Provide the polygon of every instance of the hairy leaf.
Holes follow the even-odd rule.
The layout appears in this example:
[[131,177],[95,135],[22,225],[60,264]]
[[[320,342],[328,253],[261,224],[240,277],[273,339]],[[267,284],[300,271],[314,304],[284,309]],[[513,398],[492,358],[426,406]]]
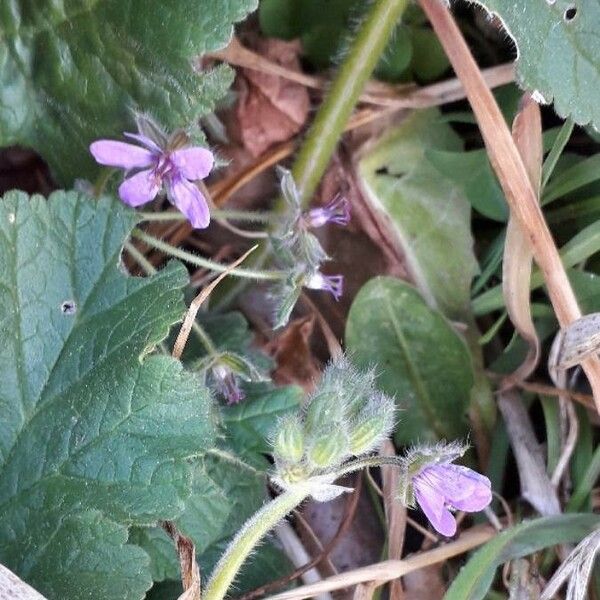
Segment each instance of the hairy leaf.
[[440,309],[448,318],[467,320],[470,313],[470,293],[471,279],[478,269],[472,247],[473,243],[470,228],[470,207],[462,191],[423,158],[427,149],[460,150],[460,141],[449,125],[441,121],[438,112],[431,110],[415,113],[387,134],[359,162],[359,181],[366,200],[381,218],[381,227],[387,228],[389,241],[399,248],[399,253],[404,256],[412,278],[430,305]]
[[120,136],[123,130],[131,126],[131,109],[148,111],[169,127],[188,125],[199,115],[210,110],[230,85],[232,73],[226,68],[200,73],[194,72],[192,62],[198,55],[226,46],[232,32],[232,25],[256,7],[256,0],[77,0],[71,3],[60,0],[14,0],[0,12],[0,145],[19,144],[33,147],[48,161],[59,180],[69,184],[75,177],[93,177],[96,170],[88,151],[88,144],[96,138]]
[[[48,199],[11,191],[0,201],[0,374],[0,561],[24,578],[35,575],[37,588],[51,598],[97,596],[97,589],[108,589],[101,597],[118,599],[140,597],[128,583],[130,560],[140,562],[139,552],[121,548],[126,536],[115,524],[149,523],[178,516],[190,491],[191,458],[213,445],[214,431],[208,392],[195,376],[184,373],[179,362],[165,356],[146,356],[184,313],[182,289],[188,278],[183,266],[172,263],[152,278],[127,277],[119,266],[123,240],[136,221],[135,213],[109,198],[96,201],[75,193],[56,192]],[[91,518],[88,535],[98,536],[98,556],[93,539],[77,534]],[[40,566],[54,556],[52,570]],[[142,568],[139,576],[148,582],[148,573]],[[86,565],[83,580],[76,571]],[[116,568],[107,576],[109,564]]]
[[549,0],[524,2],[520,0],[472,0],[499,16],[516,44],[518,52],[518,76],[523,86],[529,90],[537,92],[545,102],[554,102],[555,111],[562,117],[571,117],[577,123],[583,125],[592,123],[596,128],[600,128],[600,104],[597,100],[597,90],[600,85],[600,38],[597,33],[600,26],[600,4],[595,0]]
[[[253,386],[262,390],[249,394],[241,404],[223,409],[224,440],[222,447],[205,456],[196,466],[193,476],[193,489],[183,513],[177,520],[177,527],[194,541],[202,573],[208,575],[233,536],[240,528],[267,500],[267,483],[265,473],[270,464],[261,454],[269,451],[267,440],[277,419],[298,408],[302,394],[300,388],[292,386],[269,390],[262,386]],[[159,528],[135,528],[131,539],[143,546],[151,556],[153,577],[157,581],[177,578],[178,566],[172,542]],[[270,544],[262,545],[242,573],[241,584],[250,587],[256,580],[256,560],[263,566],[257,586],[290,570],[288,560]]]
[[395,397],[402,410],[395,435],[397,444],[408,444],[423,440],[453,439],[464,435],[466,430],[465,414],[473,381],[471,358],[466,345],[440,313],[429,308],[417,291],[405,282],[387,277],[378,277],[366,283],[356,297],[350,310],[346,330],[346,343],[356,365],[363,367],[377,366],[379,375],[377,383],[383,391]]

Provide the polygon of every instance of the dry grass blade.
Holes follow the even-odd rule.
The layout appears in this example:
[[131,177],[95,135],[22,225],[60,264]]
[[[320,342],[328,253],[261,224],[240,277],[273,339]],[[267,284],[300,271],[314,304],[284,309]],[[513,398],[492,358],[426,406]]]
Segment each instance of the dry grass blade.
[[493,538],[497,533],[493,527],[487,526],[477,526],[466,532],[454,541],[432,550],[415,555],[403,560],[391,560],[385,561],[350,571],[328,578],[319,583],[300,587],[269,597],[272,600],[298,600],[304,598],[311,598],[321,593],[337,590],[364,583],[375,582],[382,584],[433,564],[441,563],[451,558],[465,553],[483,544]]
[[[427,15],[456,73],[463,84],[479,125],[491,162],[503,189],[511,211],[515,215],[530,241],[534,257],[544,277],[551,302],[561,327],[564,328],[582,316],[578,304],[551,234],[539,205],[525,166],[511,136],[502,114],[446,4],[437,0],[420,0],[420,4]],[[593,391],[597,410],[600,414],[600,359],[596,356],[585,358],[582,364]]]
[[[387,524],[388,554],[389,559],[401,559],[407,521],[407,509],[395,499],[399,485],[399,470],[392,467],[381,467],[382,479],[382,489],[384,506]],[[397,579],[391,582],[389,593],[390,600],[401,600],[404,596],[401,580]],[[394,445],[390,440],[386,440],[380,453],[385,456],[396,456]]]
[[565,600],[582,600],[587,597],[587,589],[590,576],[597,554],[600,549],[600,531],[596,531],[583,539],[580,543],[571,553],[556,572],[548,583],[539,600],[550,600],[554,598],[561,586],[568,581],[568,586]]
[[[503,261],[503,293],[508,314],[518,333],[522,336],[529,346],[528,352],[523,362],[509,377],[507,383],[526,379],[536,368],[540,354],[540,344],[531,314],[530,297],[530,284],[533,256],[526,233],[522,228],[511,209],[507,227]],[[539,201],[543,156],[542,131],[540,108],[528,93],[523,98],[521,107],[513,123],[512,136],[524,162],[532,185]]]
[[513,391],[506,391],[499,394],[498,404],[506,425],[506,428],[515,457],[518,469],[522,495],[541,515],[555,515],[561,513],[560,504],[556,492],[548,476],[542,450],[536,439],[535,433],[528,414],[519,395]]
[[173,522],[169,521],[162,522],[162,527],[174,542],[177,550],[180,565],[182,584],[184,591],[177,600],[200,600],[201,596],[201,581],[199,568],[196,559],[195,546],[191,539],[179,533]]
[[207,286],[194,298],[189,307],[174,345],[172,353],[173,357],[178,359],[181,357],[197,314],[201,306],[209,296],[217,285],[229,274],[229,272],[241,264],[258,246],[255,245],[239,258],[235,261],[222,273],[212,282]]
[[24,582],[11,571],[0,563],[0,599],[5,600],[45,600],[47,599],[29,585]]

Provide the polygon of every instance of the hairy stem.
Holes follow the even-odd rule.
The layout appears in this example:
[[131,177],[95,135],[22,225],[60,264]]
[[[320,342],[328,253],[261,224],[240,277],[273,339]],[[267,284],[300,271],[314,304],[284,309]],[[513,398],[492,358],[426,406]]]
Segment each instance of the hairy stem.
[[373,5],[334,80],[329,91],[316,116],[292,168],[292,172],[302,200],[303,205],[307,205],[315,191],[326,169],[353,109],[356,104],[363,89],[386,45],[398,20],[408,4],[408,0],[377,0]]
[[272,271],[236,268],[230,270],[228,266],[202,257],[173,246],[146,233],[138,229],[133,229],[132,236],[142,241],[148,245],[163,252],[164,253],[194,265],[220,273],[227,272],[232,275],[242,278],[257,280],[277,281],[286,277],[286,272],[282,271]]
[[246,523],[233,540],[216,566],[206,588],[203,592],[203,600],[222,600],[246,559],[265,535],[280,521],[289,513],[306,499],[310,492],[311,487],[306,484],[298,484],[265,505]]
[[[238,210],[227,210],[215,209],[211,211],[211,215],[217,219],[263,223],[267,223],[271,221],[277,216],[269,212],[258,212]],[[178,211],[172,210],[157,212],[138,212],[137,214],[145,221],[184,221],[188,218]]]

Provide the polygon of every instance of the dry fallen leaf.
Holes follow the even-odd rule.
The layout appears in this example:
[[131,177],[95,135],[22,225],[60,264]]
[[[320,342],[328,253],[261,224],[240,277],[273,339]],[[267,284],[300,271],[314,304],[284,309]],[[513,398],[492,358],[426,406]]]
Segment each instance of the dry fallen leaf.
[[[293,81],[252,69],[241,69],[236,82],[238,97],[236,112],[238,131],[234,132],[243,144],[253,156],[257,157],[274,143],[288,140],[301,130],[307,118],[310,106],[309,96],[305,87]],[[289,42],[273,39],[259,39],[256,44],[256,51],[272,61],[293,70],[300,70],[298,55],[300,48],[299,42]]]
[[[503,262],[503,293],[508,314],[515,328],[528,344],[529,348],[527,355],[523,362],[509,377],[509,381],[521,381],[527,378],[535,369],[539,360],[540,344],[531,314],[530,299],[530,283],[533,260],[533,253],[526,234],[511,209],[507,228]],[[539,199],[543,153],[541,116],[539,106],[527,93],[523,98],[521,107],[513,123],[512,135],[526,168],[535,193]]]
[[276,367],[272,375],[273,380],[279,385],[294,384],[300,385],[306,392],[310,392],[320,377],[320,368],[311,351],[310,342],[315,323],[315,316],[310,316],[293,320],[280,335],[267,344],[264,350],[276,360]]

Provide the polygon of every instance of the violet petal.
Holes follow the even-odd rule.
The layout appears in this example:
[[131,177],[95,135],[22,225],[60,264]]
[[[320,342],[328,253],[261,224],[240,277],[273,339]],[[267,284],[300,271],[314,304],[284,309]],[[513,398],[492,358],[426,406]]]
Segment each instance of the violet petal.
[[156,154],[161,154],[162,152],[161,148],[150,138],[142,134],[138,134],[126,132],[122,133],[126,137],[137,141],[151,151]]
[[425,482],[420,482],[415,477],[414,484],[415,497],[419,505],[435,530],[445,536],[450,537],[456,533],[457,526],[454,517],[445,505],[444,498],[438,491],[434,489]]
[[439,491],[445,498],[447,503],[457,509],[474,512],[484,509],[491,501],[491,483],[488,478],[467,467],[448,463],[435,465],[426,468],[418,475],[422,480],[426,480],[431,487]]
[[119,195],[122,201],[130,206],[135,207],[142,205],[149,202],[154,199],[160,189],[160,181],[157,179],[152,170],[148,169],[140,172],[124,180],[119,187]]
[[210,219],[210,213],[206,199],[195,185],[180,177],[173,177],[168,183],[168,190],[169,198],[186,217],[194,228],[200,229],[205,228],[209,225]]
[[99,140],[90,144],[90,151],[97,162],[102,165],[111,166],[126,169],[150,167],[154,161],[154,154],[147,149],[128,143],[110,140]]
[[192,181],[205,178],[210,172],[214,164],[214,156],[208,149],[200,147],[191,147],[173,151],[170,156],[171,161],[179,173],[184,177]]

